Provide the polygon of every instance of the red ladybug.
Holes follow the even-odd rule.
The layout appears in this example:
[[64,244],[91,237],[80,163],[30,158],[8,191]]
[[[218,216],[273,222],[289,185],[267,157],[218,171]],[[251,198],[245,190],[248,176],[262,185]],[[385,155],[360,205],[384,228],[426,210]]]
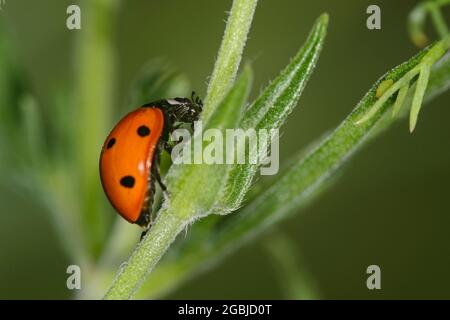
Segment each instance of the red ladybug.
[[170,152],[169,136],[172,131],[184,123],[192,125],[198,119],[203,106],[199,97],[195,98],[193,93],[191,98],[180,98],[161,100],[146,104],[131,112],[121,119],[108,136],[103,146],[100,157],[100,175],[104,191],[112,205],[124,219],[132,223],[148,228],[151,221],[151,213],[156,179],[164,192],[166,188],[162,182],[159,171],[159,165],[160,151],[165,150]]

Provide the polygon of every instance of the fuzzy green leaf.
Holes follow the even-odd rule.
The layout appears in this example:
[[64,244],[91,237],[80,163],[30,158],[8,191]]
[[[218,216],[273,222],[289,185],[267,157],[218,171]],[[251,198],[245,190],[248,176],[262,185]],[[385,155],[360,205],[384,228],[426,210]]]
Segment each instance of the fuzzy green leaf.
[[[275,129],[281,126],[297,104],[303,90],[312,73],[321,53],[324,44],[329,18],[327,14],[323,14],[318,19],[312,29],[311,33],[303,46],[289,64],[274,81],[271,82],[263,92],[246,111],[240,125],[244,130],[249,128],[260,129]],[[218,209],[226,213],[236,210],[241,204],[246,193],[250,186],[258,168],[258,164],[253,164],[249,163],[243,164],[237,164],[233,165],[228,176],[227,184],[223,192],[223,197],[220,201]],[[258,158],[257,150],[254,148],[249,150],[248,159]]]

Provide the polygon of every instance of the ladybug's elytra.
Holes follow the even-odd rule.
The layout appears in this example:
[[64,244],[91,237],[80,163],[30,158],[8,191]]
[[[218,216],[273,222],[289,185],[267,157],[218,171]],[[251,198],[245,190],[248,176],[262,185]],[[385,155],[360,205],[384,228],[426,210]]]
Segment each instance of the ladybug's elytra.
[[179,98],[156,101],[146,104],[131,112],[121,119],[108,136],[103,146],[100,157],[100,174],[103,188],[110,202],[123,218],[130,222],[148,228],[151,221],[151,214],[156,179],[164,192],[166,188],[162,182],[159,171],[160,152],[166,149],[169,153],[172,147],[168,141],[171,132],[181,125],[186,123],[193,126],[194,121],[197,121],[202,110],[202,103],[199,97],[195,98],[193,93],[191,98]]

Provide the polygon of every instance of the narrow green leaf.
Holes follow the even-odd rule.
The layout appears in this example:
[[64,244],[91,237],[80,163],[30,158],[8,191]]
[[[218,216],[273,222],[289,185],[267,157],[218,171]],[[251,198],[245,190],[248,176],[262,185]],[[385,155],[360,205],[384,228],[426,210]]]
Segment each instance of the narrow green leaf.
[[421,108],[425,91],[428,85],[430,73],[432,66],[443,56],[450,46],[450,36],[447,36],[442,40],[435,44],[424,57],[421,62],[421,64],[417,67],[420,68],[420,73],[412,103],[410,115],[410,132],[414,132],[413,131],[416,125],[419,112]]
[[[316,21],[305,43],[289,64],[274,81],[271,82],[263,92],[246,111],[240,125],[241,128],[246,129],[252,128],[257,129],[272,129],[279,128],[297,104],[303,90],[312,73],[317,62],[324,44],[329,18],[327,14],[323,14]],[[235,210],[240,206],[247,191],[250,187],[255,174],[258,168],[258,164],[252,164],[248,162],[247,164],[234,164],[228,175],[227,183],[223,192],[223,197],[220,201],[218,207],[224,214]],[[256,152],[261,151],[254,148],[249,151],[248,159],[256,159],[260,156]]]
[[419,112],[421,108],[424,95],[427,87],[430,74],[431,65],[423,64],[420,70],[420,75],[417,84],[412,104],[410,116],[410,132],[413,132],[416,126]]
[[404,85],[399,91],[397,96],[396,101],[393,108],[392,117],[393,117],[397,116],[400,111],[402,106],[403,106],[405,99],[409,89],[409,85]]

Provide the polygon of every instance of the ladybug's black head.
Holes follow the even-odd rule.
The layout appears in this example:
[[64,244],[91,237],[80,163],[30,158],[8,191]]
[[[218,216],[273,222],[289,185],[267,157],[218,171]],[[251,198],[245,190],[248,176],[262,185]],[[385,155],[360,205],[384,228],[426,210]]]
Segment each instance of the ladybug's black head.
[[198,96],[196,97],[193,91],[191,98],[180,98],[170,99],[166,100],[170,107],[170,112],[173,119],[175,121],[187,123],[192,123],[195,121],[199,120],[200,115],[203,106],[202,102]]

